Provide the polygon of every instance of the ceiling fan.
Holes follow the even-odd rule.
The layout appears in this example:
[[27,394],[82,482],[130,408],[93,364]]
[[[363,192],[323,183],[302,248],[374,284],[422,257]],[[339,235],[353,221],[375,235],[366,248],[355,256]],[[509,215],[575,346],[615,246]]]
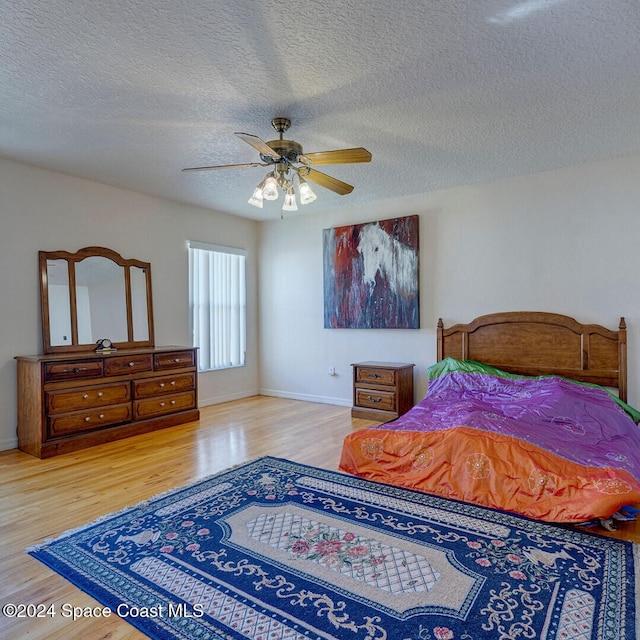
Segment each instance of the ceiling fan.
[[186,168],[181,171],[201,171],[262,166],[274,168],[257,187],[249,200],[250,204],[262,208],[264,200],[274,200],[278,198],[278,188],[285,193],[283,211],[292,211],[297,210],[294,187],[294,177],[298,179],[298,188],[301,204],[307,204],[317,198],[309,186],[307,180],[330,190],[340,195],[345,195],[353,192],[353,186],[314,169],[311,165],[337,164],[369,162],[373,156],[364,147],[308,153],[304,153],[301,145],[297,142],[283,139],[284,133],[290,128],[291,122],[288,118],[278,117],[271,120],[272,127],[279,133],[279,139],[265,142],[257,136],[236,131],[235,135],[258,151],[262,162],[207,166]]

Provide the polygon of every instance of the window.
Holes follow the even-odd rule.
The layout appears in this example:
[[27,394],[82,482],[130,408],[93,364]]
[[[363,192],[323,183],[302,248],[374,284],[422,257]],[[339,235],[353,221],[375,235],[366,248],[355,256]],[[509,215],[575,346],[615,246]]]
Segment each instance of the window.
[[199,370],[203,371],[241,366],[245,366],[246,344],[246,291],[245,270],[246,254],[244,250],[212,245],[190,241],[189,249],[190,311],[193,341],[193,345],[199,347]]

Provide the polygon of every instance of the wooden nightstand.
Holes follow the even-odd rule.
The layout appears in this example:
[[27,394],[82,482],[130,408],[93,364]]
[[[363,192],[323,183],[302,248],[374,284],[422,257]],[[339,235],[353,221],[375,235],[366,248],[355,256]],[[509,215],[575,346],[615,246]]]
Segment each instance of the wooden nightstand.
[[413,405],[413,372],[414,364],[385,362],[370,362],[353,363],[353,405],[351,413],[351,417],[362,418],[386,422],[397,418],[407,412]]

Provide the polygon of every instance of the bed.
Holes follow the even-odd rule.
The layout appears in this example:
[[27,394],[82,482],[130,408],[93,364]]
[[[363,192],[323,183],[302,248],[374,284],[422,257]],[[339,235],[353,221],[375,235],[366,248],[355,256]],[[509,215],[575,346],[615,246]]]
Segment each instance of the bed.
[[353,432],[344,439],[339,469],[365,478],[516,513],[548,522],[579,523],[610,518],[628,505],[640,504],[640,413],[627,404],[626,331],[624,317],[616,331],[593,324],[582,324],[571,317],[543,312],[508,312],[482,316],[469,323],[445,327],[440,319],[437,330],[437,362],[427,370],[428,388],[424,399],[395,421]]

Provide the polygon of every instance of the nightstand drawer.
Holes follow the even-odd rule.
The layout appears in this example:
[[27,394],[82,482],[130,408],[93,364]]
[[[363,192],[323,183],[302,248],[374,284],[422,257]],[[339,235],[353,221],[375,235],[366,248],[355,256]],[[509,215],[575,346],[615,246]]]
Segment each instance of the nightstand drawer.
[[396,411],[396,392],[375,390],[363,388],[356,388],[355,401],[355,406],[390,411]]
[[356,382],[361,383],[378,384],[382,385],[395,386],[396,376],[396,371],[392,369],[376,368],[372,368],[364,366],[356,368]]

